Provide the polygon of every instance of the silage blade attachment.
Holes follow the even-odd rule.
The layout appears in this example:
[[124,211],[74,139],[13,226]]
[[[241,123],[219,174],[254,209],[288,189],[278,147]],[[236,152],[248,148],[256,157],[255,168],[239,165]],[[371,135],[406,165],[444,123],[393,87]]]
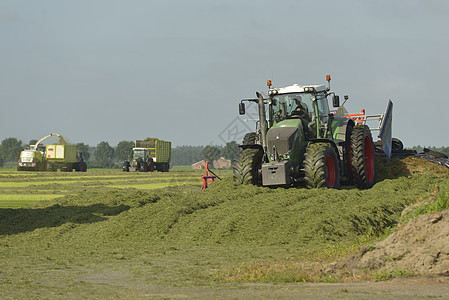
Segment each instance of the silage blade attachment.
[[388,160],[390,160],[391,156],[392,148],[392,118],[393,104],[391,100],[388,101],[387,107],[384,114],[383,114],[379,127],[379,134],[378,136],[381,141],[382,147],[383,150],[386,155]]

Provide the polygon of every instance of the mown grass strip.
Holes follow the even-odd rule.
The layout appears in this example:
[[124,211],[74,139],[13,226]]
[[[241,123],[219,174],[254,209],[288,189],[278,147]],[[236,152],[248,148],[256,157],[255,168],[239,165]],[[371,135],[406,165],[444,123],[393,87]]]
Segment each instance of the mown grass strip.
[[39,201],[47,201],[52,200],[56,198],[62,197],[64,195],[46,194],[0,194],[0,208],[19,208],[32,205]]
[[[189,179],[193,179],[200,178],[200,176],[193,176],[185,174],[175,174],[168,176],[138,176],[116,175],[112,175],[90,176],[43,176],[28,178],[27,180],[33,181],[52,180],[59,180],[63,181],[68,180],[79,181],[83,181],[99,179],[102,180],[114,180],[118,179],[125,180],[145,180],[164,179],[169,180],[175,178]],[[9,179],[9,181],[14,181],[19,178],[3,178],[5,179]],[[20,178],[21,181],[26,178]]]
[[[21,182],[0,182],[0,188],[21,188],[25,187],[34,186],[54,184],[63,184],[61,185],[70,184],[74,184],[84,182],[89,182],[101,184],[103,182],[124,182],[133,181],[131,182],[140,181],[165,181],[168,183],[174,183],[172,182],[181,183],[188,182],[189,180],[194,178],[192,177],[185,177],[181,179],[166,178],[168,179],[156,178],[123,178],[115,179],[93,180],[88,179],[84,180],[55,180],[43,181],[41,180]],[[200,180],[198,178],[198,183]]]
[[203,183],[200,181],[174,181],[176,182],[171,181],[171,182],[152,183],[136,184],[113,185],[109,185],[106,187],[117,188],[128,188],[145,189],[149,190],[154,189],[158,189],[168,187],[172,187],[186,185],[190,184],[195,185],[200,185]]

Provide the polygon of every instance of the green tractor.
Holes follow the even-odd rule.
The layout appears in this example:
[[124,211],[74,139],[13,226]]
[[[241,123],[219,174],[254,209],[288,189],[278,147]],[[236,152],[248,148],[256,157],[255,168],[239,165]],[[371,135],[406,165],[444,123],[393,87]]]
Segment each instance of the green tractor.
[[130,154],[129,159],[123,162],[122,169],[125,172],[133,172],[137,171],[144,172],[152,172],[154,171],[169,172],[171,156],[171,142],[162,140],[155,138],[147,138],[144,140],[136,140]]
[[[304,184],[308,188],[317,188],[324,187],[337,189],[342,185],[354,185],[362,189],[372,188],[376,179],[374,144],[370,128],[366,124],[366,116],[351,118],[340,104],[339,96],[330,91],[330,75],[326,76],[329,85],[315,85],[301,86],[296,84],[282,88],[272,88],[269,80],[268,98],[264,99],[260,93],[256,93],[258,99],[243,99],[239,105],[239,114],[245,114],[245,102],[253,102],[258,104],[258,119],[256,132],[247,133],[243,139],[242,150],[236,155],[233,165],[234,185],[249,184],[268,186],[289,186],[293,184]],[[392,104],[390,100],[386,114],[376,116],[380,123],[378,130],[383,138],[382,142],[383,148],[388,157],[391,152],[391,120]],[[329,95],[335,107],[340,107],[337,111],[331,113],[328,102]],[[268,119],[267,117],[266,106],[268,107]]]

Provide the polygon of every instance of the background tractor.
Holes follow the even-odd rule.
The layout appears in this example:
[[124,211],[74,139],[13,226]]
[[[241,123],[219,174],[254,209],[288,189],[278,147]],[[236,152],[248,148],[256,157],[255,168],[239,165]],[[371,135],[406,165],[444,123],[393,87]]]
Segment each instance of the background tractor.
[[124,172],[136,171],[145,172],[152,172],[156,170],[164,172],[168,172],[169,171],[171,155],[171,142],[160,140],[156,138],[147,138],[144,140],[136,140],[130,154],[129,159],[123,162],[122,168]]
[[[234,159],[233,170],[235,185],[250,184],[269,186],[287,186],[298,183],[304,183],[309,188],[327,187],[332,188],[339,188],[341,184],[354,184],[361,189],[370,188],[374,185],[376,176],[374,146],[371,130],[366,123],[368,117],[375,117],[379,122],[380,145],[389,159],[391,152],[391,134],[392,104],[390,100],[384,115],[368,116],[364,114],[348,115],[344,107],[340,105],[339,96],[330,91],[330,76],[326,75],[328,85],[311,85],[303,86],[296,84],[282,88],[272,88],[269,80],[268,98],[264,99],[260,93],[256,93],[258,99],[243,99],[239,105],[239,114],[245,114],[245,102],[253,102],[258,104],[258,119],[256,131],[246,134],[243,140],[242,149]],[[338,111],[330,112],[328,101],[329,95]]]

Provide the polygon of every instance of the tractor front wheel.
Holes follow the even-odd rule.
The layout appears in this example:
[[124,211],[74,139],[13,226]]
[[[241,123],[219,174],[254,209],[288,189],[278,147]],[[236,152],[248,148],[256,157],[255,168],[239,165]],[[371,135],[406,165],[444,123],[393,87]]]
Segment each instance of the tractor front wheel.
[[233,167],[234,185],[250,184],[257,185],[261,185],[261,176],[260,171],[262,163],[263,153],[262,149],[259,148],[255,149],[251,148],[247,148],[236,154],[234,161]]
[[372,187],[375,182],[375,168],[374,149],[374,145],[369,127],[365,125],[354,126],[351,136],[351,162],[353,179],[354,183],[358,188],[367,189]]
[[304,163],[305,179],[307,188],[318,188],[325,187],[338,189],[340,186],[340,166],[336,151],[329,143],[315,143],[309,145],[306,150]]
[[245,135],[243,139],[243,145],[250,145],[257,144],[258,137],[257,136],[256,132],[252,132],[245,134]]
[[122,168],[124,172],[129,172],[130,167],[130,163],[129,162],[125,162],[124,161],[123,166]]

